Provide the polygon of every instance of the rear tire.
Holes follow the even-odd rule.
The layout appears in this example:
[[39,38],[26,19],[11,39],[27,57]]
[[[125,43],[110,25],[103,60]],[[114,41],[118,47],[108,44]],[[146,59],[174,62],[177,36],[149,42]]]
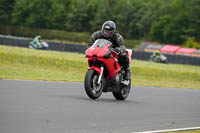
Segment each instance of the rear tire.
[[102,93],[102,86],[101,82],[100,84],[97,84],[98,79],[99,77],[96,71],[91,69],[89,69],[86,74],[85,78],[84,83],[86,94],[87,94],[89,98],[94,99],[96,99],[100,97]]
[[128,96],[130,92],[131,86],[131,79],[128,81],[130,81],[129,85],[125,85],[121,84],[120,87],[119,91],[117,92],[113,92],[113,96],[114,96],[116,100],[125,100]]

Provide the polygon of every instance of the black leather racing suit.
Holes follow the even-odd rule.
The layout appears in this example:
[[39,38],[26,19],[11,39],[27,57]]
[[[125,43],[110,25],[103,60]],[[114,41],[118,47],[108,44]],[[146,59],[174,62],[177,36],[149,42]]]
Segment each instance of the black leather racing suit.
[[[109,38],[104,37],[104,36],[101,30],[94,32],[91,37],[90,41],[88,45],[88,47],[92,46],[95,41],[95,40],[100,39],[105,39],[110,41],[111,43],[112,41],[112,46],[113,48],[117,48],[117,47],[121,49],[121,53],[119,54],[118,61],[120,65],[124,68],[125,72],[128,71],[130,74],[129,67],[129,59],[126,53],[126,48],[123,42],[123,37],[118,33],[117,32],[113,33],[113,35]],[[131,77],[126,77],[130,75],[125,74],[128,75],[125,77],[129,78]]]

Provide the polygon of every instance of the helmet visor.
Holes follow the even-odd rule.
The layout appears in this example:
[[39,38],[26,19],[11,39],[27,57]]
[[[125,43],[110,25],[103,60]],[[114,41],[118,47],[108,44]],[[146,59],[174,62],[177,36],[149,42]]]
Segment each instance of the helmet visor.
[[110,31],[104,30],[104,35],[106,36],[110,36],[112,33],[112,31]]

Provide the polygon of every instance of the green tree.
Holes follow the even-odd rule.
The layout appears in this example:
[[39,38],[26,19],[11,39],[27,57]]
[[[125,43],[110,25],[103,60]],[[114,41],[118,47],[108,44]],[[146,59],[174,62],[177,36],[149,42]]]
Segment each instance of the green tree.
[[168,16],[161,16],[158,22],[157,22],[153,24],[149,33],[149,39],[150,39],[155,41],[156,40],[160,42],[165,42],[166,38],[165,37],[165,32],[166,24],[167,26],[170,21],[170,17],[171,18],[168,14]]
[[189,11],[189,17],[188,15],[189,20],[190,20],[188,24],[189,24],[189,27],[188,32],[189,36],[193,36],[195,39],[196,40],[199,42],[200,42],[200,0],[192,0],[189,2],[191,3],[187,5],[190,6]]
[[99,4],[97,8],[97,12],[95,14],[94,20],[91,20],[90,23],[92,27],[91,31],[92,30],[93,31],[101,29],[102,24],[106,21],[109,20],[115,21],[115,17],[114,16],[115,12],[114,11],[114,7],[116,3],[116,0],[99,0]]
[[165,1],[157,0],[63,0],[16,0],[0,0],[0,19],[1,23],[9,24],[11,22],[15,25],[21,25],[25,26],[41,28],[64,29],[68,31],[83,32],[93,32],[100,29],[102,25],[105,21],[110,20],[116,22],[117,27],[117,31],[124,35],[124,38],[133,39],[150,39],[154,41],[159,41],[162,43],[170,43],[181,44],[185,42],[189,37],[193,37],[196,41],[200,42],[200,0],[163,0]]
[[51,8],[48,12],[47,19],[48,23],[46,24],[49,24],[45,26],[48,28],[59,29],[63,29],[65,28],[65,24],[66,22],[67,16],[69,9],[66,8],[69,7],[70,3],[69,1],[57,0],[51,0]]
[[138,20],[137,13],[138,10],[141,6],[140,2],[136,0],[135,1],[129,0],[123,1],[125,0],[118,0],[116,6],[114,10],[115,14],[115,17],[117,25],[117,30],[124,35],[125,35],[125,38],[131,38],[138,39],[139,37],[139,30],[136,24]]
[[16,25],[23,25],[32,27],[47,28],[54,28],[61,29],[63,26],[64,28],[64,23],[66,19],[66,8],[62,0],[47,0],[49,1],[43,0],[17,0],[15,6],[14,11],[12,16],[13,16],[12,22]]
[[88,8],[87,3],[90,1],[86,0],[75,0],[77,1],[72,1],[70,5],[70,6],[69,10],[70,9],[68,13],[67,18],[65,25],[66,30],[75,31],[77,32],[88,31],[89,23],[88,23],[90,19],[88,13]]
[[187,31],[189,27],[188,23],[189,25],[188,3],[184,1],[179,0],[175,0],[168,4],[168,14],[164,16],[165,15],[161,15],[158,20],[153,23],[150,30],[149,35],[148,37],[155,41],[159,41],[163,43],[169,43],[182,44],[187,38]]
[[30,11],[32,10],[29,9],[30,1],[26,0],[19,0],[17,1],[16,2],[16,3],[14,7],[14,12],[12,14],[12,23],[16,25],[25,25],[27,17],[28,18],[30,14]]
[[0,0],[0,22],[5,24],[9,24],[11,19],[11,15],[13,11],[14,3],[15,5],[15,0]]

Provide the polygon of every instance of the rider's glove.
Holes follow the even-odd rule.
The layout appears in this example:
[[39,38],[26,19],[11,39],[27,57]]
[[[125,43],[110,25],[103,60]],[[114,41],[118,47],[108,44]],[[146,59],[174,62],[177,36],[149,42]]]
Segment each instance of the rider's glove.
[[120,47],[116,47],[115,50],[117,53],[122,53],[122,49]]

